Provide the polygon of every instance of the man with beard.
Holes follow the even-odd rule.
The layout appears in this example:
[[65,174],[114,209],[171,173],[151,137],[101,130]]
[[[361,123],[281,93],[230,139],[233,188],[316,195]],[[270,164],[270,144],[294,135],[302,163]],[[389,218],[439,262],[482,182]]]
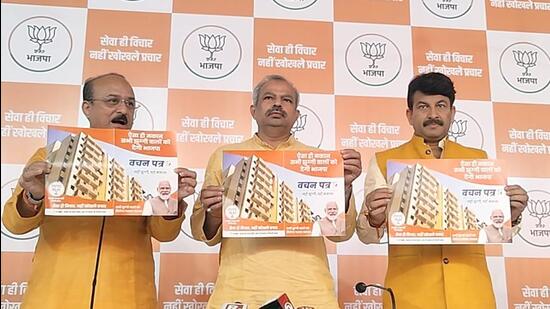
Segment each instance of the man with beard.
[[[219,271],[215,289],[208,302],[208,308],[220,308],[224,303],[238,301],[252,308],[258,308],[267,301],[286,293],[294,305],[330,309],[338,308],[332,277],[329,270],[324,239],[320,237],[258,238],[222,238],[221,232],[223,187],[222,160],[224,150],[312,150],[317,149],[298,142],[291,133],[291,129],[299,114],[298,108],[299,94],[295,87],[283,77],[278,75],[268,75],[255,86],[253,93],[253,103],[250,107],[250,112],[258,125],[258,131],[252,138],[237,144],[227,145],[217,149],[210,158],[206,171],[204,183],[201,194],[194,207],[191,219],[192,232],[195,239],[202,241],[211,246],[221,242]],[[345,236],[328,238],[334,241],[348,240],[354,232],[356,214],[352,192],[352,182],[361,172],[360,154],[356,150],[347,149],[341,151],[344,165],[346,225]]]
[[480,232],[479,239],[479,243],[512,243],[512,231],[510,227],[505,225],[504,216],[504,212],[500,209],[494,209],[491,213],[490,218],[491,224],[487,226]]
[[336,202],[332,201],[326,204],[325,208],[325,212],[326,216],[319,221],[322,236],[323,235],[344,235],[346,226],[345,221],[341,219],[338,215],[338,206]]
[[[42,147],[29,160],[10,199],[6,202],[2,219],[6,229],[15,234],[23,234],[40,227],[40,235],[35,249],[30,278],[23,302],[23,308],[157,308],[151,236],[160,241],[170,241],[178,237],[187,204],[183,199],[193,193],[196,182],[196,173],[184,168],[174,169],[178,176],[178,213],[172,216],[140,217],[68,217],[44,215],[45,175],[51,171],[51,164],[46,161],[47,149]],[[82,109],[92,128],[112,128],[131,129],[137,104],[132,87],[123,75],[109,73],[86,80],[83,89]]]
[[169,181],[165,180],[159,182],[157,189],[159,195],[146,201],[144,205],[143,215],[147,216],[154,215],[177,215],[178,208],[177,201],[171,197],[171,186]]
[[[455,114],[454,99],[456,94],[452,80],[440,73],[427,73],[415,77],[409,84],[407,98],[408,108],[406,112],[407,119],[414,129],[414,135],[411,140],[399,147],[380,152],[370,161],[365,182],[365,199],[357,223],[357,233],[360,240],[365,243],[378,243],[383,234],[386,223],[388,207],[392,193],[386,182],[386,162],[391,159],[487,159],[485,151],[463,146],[448,139],[448,131]],[[391,245],[388,248],[388,267],[386,275],[385,285],[393,289],[398,307],[404,309],[416,308],[429,309],[453,309],[458,308],[483,309],[496,307],[490,276],[486,264],[484,246],[473,245]],[[526,191],[517,185],[505,186],[506,194],[509,195],[513,226],[518,224],[528,199]],[[389,297],[385,294],[384,299],[385,307],[389,307]]]

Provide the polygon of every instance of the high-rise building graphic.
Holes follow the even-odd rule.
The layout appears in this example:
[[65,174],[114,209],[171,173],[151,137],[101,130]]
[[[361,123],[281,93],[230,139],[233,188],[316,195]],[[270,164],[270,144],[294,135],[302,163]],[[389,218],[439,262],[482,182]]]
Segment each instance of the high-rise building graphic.
[[239,211],[239,218],[244,219],[251,219],[261,221],[276,223],[289,222],[293,223],[308,222],[312,221],[311,209],[305,202],[297,200],[291,187],[277,177],[261,158],[254,155],[248,158],[244,158],[235,165],[228,167],[224,172],[224,185],[226,194],[224,198],[224,206],[234,205],[238,207]]
[[280,203],[279,212],[279,217],[283,218],[283,222],[290,222],[292,223],[299,222],[299,211],[298,204],[295,198],[294,199],[294,194],[291,188],[285,183],[281,182],[279,189],[279,205]]
[[393,184],[393,195],[390,205],[390,212],[400,212],[404,214],[405,218],[404,224],[442,230],[450,229],[457,230],[479,230],[481,227],[479,221],[474,213],[470,210],[466,208],[462,208],[454,194],[442,186],[432,174],[426,169],[422,165],[417,163],[404,169],[400,172],[393,175],[389,182]]
[[298,203],[298,214],[299,214],[297,223],[298,222],[313,222],[312,212],[309,206],[302,200],[301,199]]
[[54,143],[48,157],[48,161],[52,163],[52,168],[46,182],[50,183],[58,181],[62,183],[65,190],[64,195],[80,197],[86,199],[105,201],[143,201],[143,188],[136,179],[127,175],[122,165],[103,151],[93,138],[82,132],[81,133],[67,136],[64,140]]

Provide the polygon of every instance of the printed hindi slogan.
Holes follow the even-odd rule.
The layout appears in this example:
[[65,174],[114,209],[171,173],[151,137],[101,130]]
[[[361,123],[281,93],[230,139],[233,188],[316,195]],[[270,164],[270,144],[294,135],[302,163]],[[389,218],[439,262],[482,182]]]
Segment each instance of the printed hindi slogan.
[[48,130],[48,160],[52,165],[52,169],[46,178],[46,215],[79,216],[127,216],[172,215],[177,209],[177,176],[173,171],[176,166],[177,158],[175,133],[166,131],[138,131],[115,129],[96,129],[50,126]]
[[[345,224],[344,211],[345,213],[343,166],[342,158],[338,151],[225,151],[223,159],[224,180],[223,221],[223,237],[303,237],[325,235],[343,235]],[[324,228],[326,224],[334,229]]]
[[387,164],[388,168],[388,178],[393,190],[390,202],[388,230],[390,244],[453,244],[476,243],[511,243],[511,218],[509,200],[504,189],[507,182],[507,172],[505,163],[501,160],[469,160],[447,159],[432,159],[430,160],[389,160]]

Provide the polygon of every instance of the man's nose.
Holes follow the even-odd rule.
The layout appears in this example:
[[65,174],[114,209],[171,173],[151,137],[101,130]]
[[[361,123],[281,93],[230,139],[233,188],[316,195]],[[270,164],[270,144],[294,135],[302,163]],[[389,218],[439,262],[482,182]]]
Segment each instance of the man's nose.
[[128,115],[130,115],[131,111],[131,110],[127,105],[125,102],[121,102],[121,103],[117,105],[117,107],[116,111],[123,114]]
[[433,119],[434,118],[438,118],[439,116],[437,112],[435,107],[430,107],[428,111],[428,117]]
[[282,99],[280,98],[275,98],[273,101],[273,105],[276,106],[282,106]]

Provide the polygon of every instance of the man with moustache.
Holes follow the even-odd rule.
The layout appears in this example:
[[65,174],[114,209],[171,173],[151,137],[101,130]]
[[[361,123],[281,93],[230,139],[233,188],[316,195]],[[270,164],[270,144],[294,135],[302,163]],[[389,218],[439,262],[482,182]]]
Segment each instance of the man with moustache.
[[171,199],[171,186],[169,180],[163,180],[159,182],[157,189],[158,194],[159,195],[146,201],[145,200],[143,214],[141,214],[145,216],[156,215],[177,215],[178,209],[177,201],[175,199]]
[[[445,75],[438,73],[427,73],[415,77],[410,83],[408,88],[406,117],[414,129],[414,135],[411,140],[399,147],[380,152],[370,161],[365,182],[365,199],[357,223],[357,233],[361,241],[367,244],[378,243],[383,234],[387,219],[388,205],[393,194],[386,181],[386,162],[391,159],[484,159],[488,157],[483,150],[466,147],[451,141],[447,137],[449,128],[454,118],[455,112],[454,101],[456,92],[452,81]],[[417,308],[428,309],[460,309],[464,308],[475,309],[496,308],[490,276],[486,264],[484,246],[472,245],[388,245],[388,264],[385,285],[393,289],[398,308],[405,309]],[[504,188],[510,199],[513,226],[518,224],[528,199],[526,191],[517,185],[509,185]],[[389,296],[384,295],[384,304],[389,308]]]
[[338,206],[335,201],[331,201],[326,204],[325,208],[325,212],[326,216],[322,218],[319,222],[321,233],[321,235],[343,235],[345,232],[346,225],[345,221],[340,218],[338,214]]
[[[332,277],[329,270],[324,239],[320,237],[262,238],[221,238],[223,181],[222,172],[223,150],[310,150],[317,149],[298,142],[291,133],[291,129],[299,114],[298,108],[299,94],[295,87],[283,77],[278,75],[268,75],[255,86],[253,93],[253,103],[250,107],[250,112],[258,125],[258,131],[253,137],[238,144],[227,145],[217,149],[210,158],[206,171],[204,183],[199,200],[195,204],[191,220],[192,232],[195,239],[206,242],[210,246],[221,243],[219,271],[215,289],[209,300],[208,308],[219,308],[225,303],[239,301],[253,309],[286,292],[294,306],[307,306],[319,309],[331,309],[338,308]],[[360,154],[354,150],[349,149],[340,151],[344,162],[346,224],[345,236],[328,238],[334,241],[348,240],[354,232],[356,214],[352,192],[352,182],[361,172]]]
[[[157,308],[151,236],[160,241],[170,241],[178,237],[187,204],[183,199],[193,193],[196,182],[196,173],[182,167],[174,170],[178,175],[178,211],[176,215],[161,217],[68,217],[44,215],[45,176],[51,171],[51,164],[46,162],[47,148],[40,148],[29,160],[10,199],[6,202],[2,219],[6,229],[15,234],[23,234],[40,227],[40,235],[35,249],[30,278],[23,302],[23,308]],[[83,89],[82,110],[89,121],[91,128],[112,128],[131,129],[137,105],[132,87],[123,75],[109,73],[86,80]]]
[[479,239],[479,243],[512,243],[512,229],[504,224],[504,212],[500,209],[494,209],[491,213],[490,217],[491,223],[487,226],[480,232]]

